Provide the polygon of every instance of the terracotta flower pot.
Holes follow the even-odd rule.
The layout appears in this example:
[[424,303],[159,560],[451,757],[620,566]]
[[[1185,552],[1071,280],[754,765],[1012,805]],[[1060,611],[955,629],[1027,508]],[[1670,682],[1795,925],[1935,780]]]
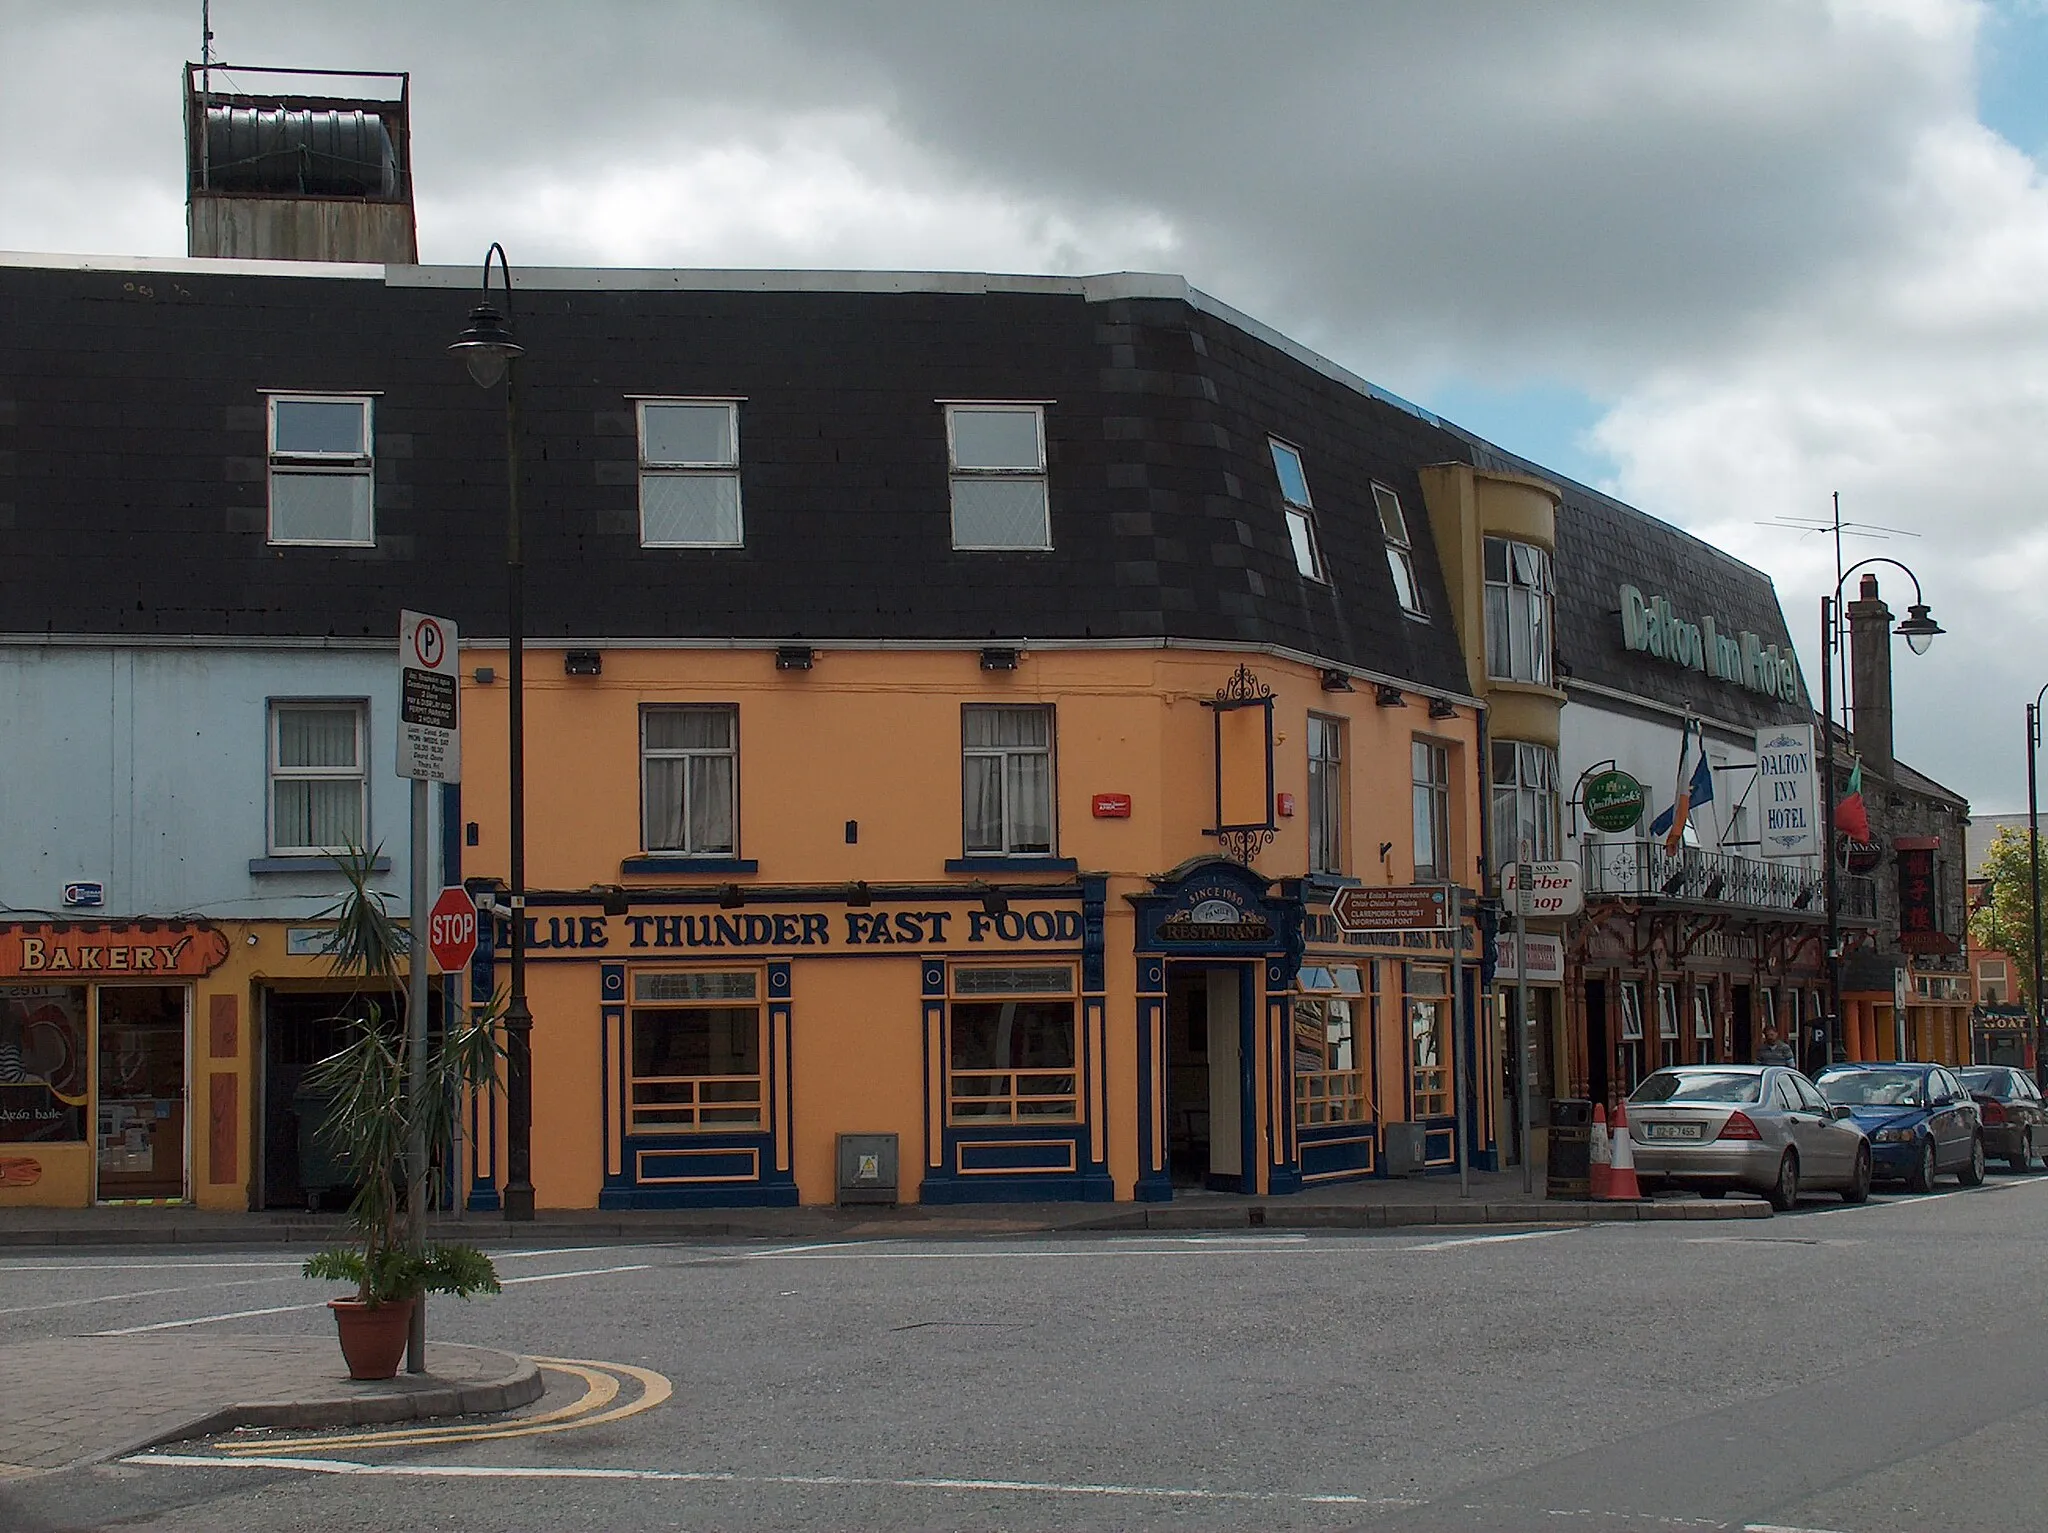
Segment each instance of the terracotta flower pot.
[[334,1314],[341,1348],[352,1380],[379,1380],[393,1378],[406,1349],[413,1298],[388,1300],[374,1307],[353,1299],[330,1300],[328,1306]]

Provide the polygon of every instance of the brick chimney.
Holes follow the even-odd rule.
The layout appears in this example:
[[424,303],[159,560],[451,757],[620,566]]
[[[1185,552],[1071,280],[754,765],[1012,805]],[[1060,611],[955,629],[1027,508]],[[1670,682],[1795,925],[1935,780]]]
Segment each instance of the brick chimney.
[[1893,614],[1881,598],[1875,574],[1862,575],[1858,599],[1847,605],[1853,708],[1853,741],[1866,767],[1888,778],[1893,775],[1893,718],[1891,646]]

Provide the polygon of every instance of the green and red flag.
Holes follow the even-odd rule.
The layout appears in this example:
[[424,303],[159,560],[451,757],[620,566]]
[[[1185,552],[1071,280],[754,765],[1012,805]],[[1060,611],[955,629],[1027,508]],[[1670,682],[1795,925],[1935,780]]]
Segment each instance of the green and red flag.
[[1859,760],[1854,763],[1844,793],[1835,810],[1835,822],[1837,829],[1852,841],[1867,842],[1871,839],[1871,827],[1862,794],[1862,777],[1861,764]]

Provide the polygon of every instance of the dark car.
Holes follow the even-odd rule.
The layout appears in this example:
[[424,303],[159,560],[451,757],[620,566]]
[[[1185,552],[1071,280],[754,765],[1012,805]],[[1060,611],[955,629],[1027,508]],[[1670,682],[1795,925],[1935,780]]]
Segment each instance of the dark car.
[[1929,1192],[1936,1175],[1954,1173],[1962,1187],[1980,1186],[1985,1179],[1986,1149],[1979,1106],[1953,1073],[1943,1066],[1920,1063],[1854,1063],[1835,1066],[1821,1073],[1816,1082],[1830,1103],[1847,1107],[1871,1143],[1876,1176],[1904,1180],[1912,1191]]
[[2048,1105],[2032,1077],[2024,1071],[2000,1066],[1981,1066],[1957,1069],[1957,1077],[1979,1106],[1986,1155],[2005,1160],[2014,1172],[2027,1171],[2038,1149],[2048,1149]]

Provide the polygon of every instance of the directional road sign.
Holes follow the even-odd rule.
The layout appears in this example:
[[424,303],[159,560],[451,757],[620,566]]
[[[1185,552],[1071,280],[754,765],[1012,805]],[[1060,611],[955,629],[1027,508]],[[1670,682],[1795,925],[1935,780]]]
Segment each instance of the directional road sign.
[[1332,899],[1331,910],[1340,931],[1351,932],[1446,929],[1450,926],[1448,885],[1414,885],[1410,886],[1351,886],[1340,889]]

